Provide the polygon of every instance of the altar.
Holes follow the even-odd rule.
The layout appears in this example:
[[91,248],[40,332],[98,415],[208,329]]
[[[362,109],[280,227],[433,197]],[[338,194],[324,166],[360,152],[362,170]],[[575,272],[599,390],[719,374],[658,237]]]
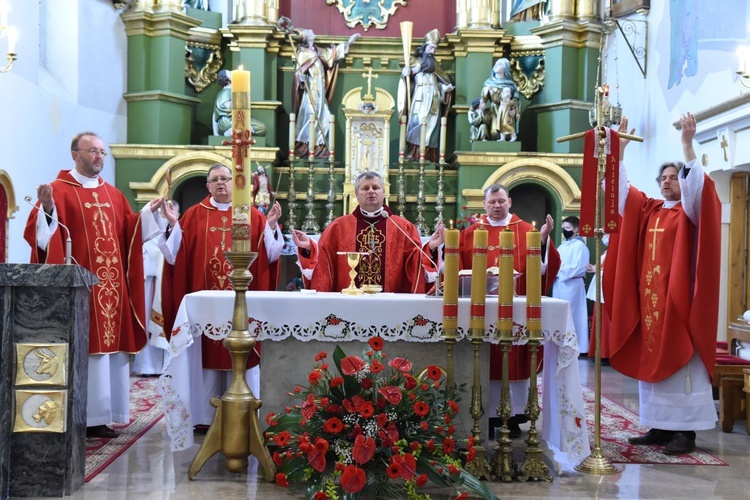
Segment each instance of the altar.
[[[445,346],[442,342],[442,300],[421,295],[385,293],[361,296],[306,291],[302,292],[247,292],[249,331],[262,341],[261,384],[261,423],[269,412],[281,413],[289,403],[288,393],[298,385],[305,385],[316,354],[325,350],[330,355],[337,342],[347,354],[360,355],[369,338],[379,335],[386,341],[385,352],[391,357],[406,357],[413,362],[417,373],[430,364],[445,366]],[[191,386],[200,383],[201,343],[195,339],[203,334],[215,339],[229,335],[235,293],[231,291],[203,291],[186,295],[178,311],[160,383],[168,432],[172,440],[173,451],[189,448],[194,444],[191,415],[196,402],[191,400]],[[542,328],[545,340],[544,361],[546,369],[542,373],[543,399],[542,438],[563,455],[561,461],[575,463],[586,457],[590,452],[583,399],[578,369],[578,346],[568,302],[543,296],[542,303]],[[460,403],[460,425],[469,430],[474,423],[469,415],[470,389],[473,378],[473,347],[465,338],[468,332],[469,298],[459,300],[459,339],[454,348],[454,370],[457,385],[467,384]],[[480,352],[484,410],[482,435],[487,437],[487,418],[495,415],[495,408],[487,408],[487,393],[489,386],[489,348],[485,344]],[[515,297],[514,302],[514,344],[525,344],[525,297]],[[497,297],[486,297],[485,342],[496,342]]]

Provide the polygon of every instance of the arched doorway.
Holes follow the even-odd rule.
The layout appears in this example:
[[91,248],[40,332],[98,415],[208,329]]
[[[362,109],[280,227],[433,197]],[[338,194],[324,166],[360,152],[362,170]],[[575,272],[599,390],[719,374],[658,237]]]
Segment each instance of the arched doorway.
[[13,214],[18,211],[18,207],[15,202],[15,193],[11,179],[7,172],[0,170],[0,242],[3,242],[0,246],[0,263],[7,263],[8,255],[8,236],[9,220],[13,218]]

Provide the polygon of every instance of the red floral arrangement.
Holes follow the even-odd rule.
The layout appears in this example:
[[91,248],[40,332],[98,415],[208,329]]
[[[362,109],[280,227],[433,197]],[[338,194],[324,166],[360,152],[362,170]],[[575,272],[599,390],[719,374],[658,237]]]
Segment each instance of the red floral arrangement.
[[[273,459],[277,467],[276,483],[285,487],[294,482],[306,482],[306,499],[321,500],[407,497],[411,499],[430,498],[419,491],[426,486],[462,488],[481,498],[496,498],[482,482],[463,470],[460,455],[470,462],[475,456],[472,437],[468,441],[466,451],[458,452],[452,419],[458,412],[458,405],[439,388],[443,373],[438,366],[429,366],[419,377],[412,374],[412,362],[403,358],[388,359],[382,350],[384,342],[380,337],[373,337],[362,357],[347,356],[338,345],[333,354],[333,367],[329,364],[327,352],[320,352],[315,358],[316,364],[308,376],[308,387],[297,386],[290,395],[298,404],[288,407],[282,415],[269,414],[266,419],[269,426],[265,434],[267,443],[274,448]],[[467,498],[465,491],[456,498]]]

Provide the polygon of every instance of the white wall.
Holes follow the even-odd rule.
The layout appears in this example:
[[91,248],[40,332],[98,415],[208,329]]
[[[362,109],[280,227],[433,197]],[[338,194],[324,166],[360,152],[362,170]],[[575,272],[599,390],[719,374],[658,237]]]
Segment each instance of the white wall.
[[[10,23],[18,28],[17,59],[11,71],[0,75],[0,165],[11,177],[19,210],[9,224],[9,262],[29,262],[30,248],[23,238],[23,229],[31,208],[22,198],[29,194],[36,202],[36,189],[39,183],[52,181],[60,170],[74,167],[69,150],[71,138],[79,131],[90,130],[97,132],[106,143],[126,143],[126,106],[122,98],[126,83],[127,42],[122,21],[109,0],[42,0],[43,8],[38,0],[8,0],[11,6]],[[47,69],[40,66],[40,23],[49,28],[42,40],[48,40],[47,58],[52,57]],[[102,176],[109,182],[114,182],[114,161],[108,156]],[[0,65],[4,64],[5,40],[0,40]],[[44,24],[43,18],[52,20],[52,26]]]
[[[629,177],[633,185],[654,197],[660,197],[655,177],[658,166],[666,161],[683,159],[679,132],[673,125],[685,111],[698,112],[719,104],[748,91],[739,81],[735,73],[740,67],[735,48],[742,44],[750,44],[748,33],[750,9],[747,2],[731,0],[691,0],[683,2],[651,1],[652,8],[647,16],[632,15],[633,20],[646,20],[648,25],[648,45],[647,78],[644,79],[620,33],[614,50],[609,52],[606,78],[614,93],[615,84],[619,83],[619,100],[630,124],[645,140],[643,144],[630,143],[626,156]],[[713,38],[699,41],[697,73],[693,76],[683,75],[681,82],[668,89],[671,46],[671,32],[670,5],[679,4],[695,5],[700,30],[706,27],[713,27]],[[750,148],[743,148],[743,138],[738,137],[730,162],[723,162],[723,152],[715,140],[702,143],[694,142],[698,158],[707,153],[710,174],[716,183],[721,202],[726,205],[728,201],[728,184],[732,171],[747,170],[750,164]],[[718,337],[724,340],[726,333],[726,294],[728,217],[722,219],[722,266]],[[698,133],[710,125],[698,123]],[[613,102],[617,101],[617,94],[611,96]]]

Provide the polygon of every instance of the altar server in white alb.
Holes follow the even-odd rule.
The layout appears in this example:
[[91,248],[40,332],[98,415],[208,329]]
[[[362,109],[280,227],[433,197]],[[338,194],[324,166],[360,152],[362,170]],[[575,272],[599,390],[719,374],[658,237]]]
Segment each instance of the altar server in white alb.
[[552,296],[570,302],[571,311],[578,340],[580,353],[587,353],[589,348],[588,319],[585,284],[584,279],[590,259],[590,252],[583,239],[578,235],[580,222],[578,217],[570,216],[563,219],[562,226],[563,241],[558,248],[560,256],[562,262],[552,289]]

